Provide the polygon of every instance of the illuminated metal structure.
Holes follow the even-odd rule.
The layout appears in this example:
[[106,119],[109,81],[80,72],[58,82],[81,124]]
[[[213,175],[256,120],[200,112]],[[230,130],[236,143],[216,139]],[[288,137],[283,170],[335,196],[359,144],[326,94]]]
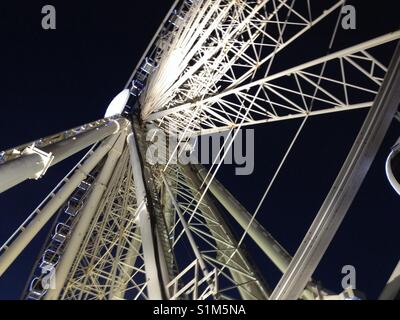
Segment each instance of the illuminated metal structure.
[[[312,275],[338,228],[366,174],[398,107],[400,91],[400,54],[397,48],[389,65],[383,64],[374,49],[381,46],[393,46],[400,38],[399,30],[281,71],[271,72],[275,57],[330,16],[339,16],[345,1],[262,0],[182,0],[176,2],[161,25],[121,94],[115,98],[104,119],[3,152],[0,161],[0,193],[27,179],[41,179],[50,167],[81,150],[92,147],[84,157],[53,190],[0,249],[0,277],[40,231],[54,217],[54,227],[44,246],[23,297],[29,299],[317,299],[348,299],[353,293],[332,293],[312,280]],[[309,117],[357,109],[369,109],[365,122],[333,186],[297,252],[293,258],[256,218],[262,202],[254,213],[250,213],[215,177],[221,164],[215,163],[208,168],[198,165],[184,165],[172,162],[172,156],[188,152],[187,146],[191,138],[225,131],[233,137],[220,151],[222,160],[241,128],[294,119],[304,119],[264,195],[264,199]],[[269,286],[250,252],[242,244],[247,235],[283,275],[275,289]],[[172,155],[164,155],[166,162],[151,164],[145,155],[157,131],[179,140]],[[239,239],[223,217],[229,215],[245,233]],[[43,271],[55,270],[54,285],[47,287],[48,273]]]

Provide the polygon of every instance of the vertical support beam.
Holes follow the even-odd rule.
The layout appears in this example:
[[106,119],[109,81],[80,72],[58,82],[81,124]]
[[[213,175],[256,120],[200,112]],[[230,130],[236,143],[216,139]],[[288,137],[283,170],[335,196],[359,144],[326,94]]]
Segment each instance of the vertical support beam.
[[135,186],[137,204],[141,209],[138,216],[139,218],[139,222],[145,266],[146,277],[148,282],[147,287],[149,299],[154,300],[162,300],[165,296],[160,268],[160,262],[158,258],[157,251],[156,238],[155,234],[156,230],[153,225],[147,204],[147,196],[138,148],[135,139],[134,133],[130,133],[127,140],[130,153],[133,177]]
[[0,257],[0,276],[5,272],[12,263],[26,247],[30,242],[52,217],[65,202],[79,185],[95,167],[111,148],[115,142],[117,137],[113,136],[103,142],[85,162],[82,166],[78,168],[71,178],[68,181],[37,214],[36,216],[14,241],[11,244],[5,252]]
[[295,255],[291,263],[272,294],[271,299],[278,300],[293,300],[298,299],[326,251],[355,197],[374,159],[397,110],[400,102],[400,43],[395,52],[384,81],[349,154],[346,160],[322,206]]
[[67,278],[74,261],[89,228],[103,195],[106,190],[116,164],[122,153],[126,136],[125,130],[119,136],[117,141],[109,152],[105,163],[99,174],[99,175],[94,184],[91,192],[80,215],[78,222],[74,228],[71,236],[67,243],[64,253],[56,269],[55,284],[55,289],[50,289],[44,298],[46,300],[54,300],[58,299],[66,284]]

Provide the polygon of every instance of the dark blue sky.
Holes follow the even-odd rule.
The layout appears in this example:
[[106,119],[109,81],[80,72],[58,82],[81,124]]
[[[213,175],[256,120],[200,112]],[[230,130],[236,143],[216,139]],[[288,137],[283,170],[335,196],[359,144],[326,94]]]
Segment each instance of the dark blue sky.
[[[123,87],[131,72],[173,1],[114,1],[110,4],[93,1],[51,1],[57,10],[57,31],[45,31],[41,29],[41,7],[49,2],[33,1],[15,1],[0,4],[0,93],[1,99],[0,150],[101,118],[108,103]],[[260,213],[259,219],[274,236],[293,254],[317,212],[362,123],[365,111],[323,116],[310,120]],[[390,148],[400,134],[400,123],[393,123],[376,160],[350,211],[314,277],[330,289],[340,291],[341,267],[349,263],[357,268],[357,286],[371,298],[376,298],[400,257],[398,251],[400,218],[398,213],[399,199],[386,181],[384,173],[384,162]],[[294,121],[258,127],[256,131],[256,169],[254,175],[240,178],[233,177],[231,167],[223,168],[218,177],[250,211],[254,209],[299,123]],[[0,243],[4,242],[41,200],[74,164],[79,157],[75,156],[54,168],[39,182],[29,181],[0,195]],[[396,29],[399,23],[398,10],[390,0],[381,0],[378,5],[359,0],[350,2],[358,8],[358,28],[354,31],[340,31],[334,48],[340,49]],[[275,69],[283,69],[325,54],[335,19],[330,19],[318,29],[288,49],[277,62]],[[15,299],[19,297],[47,230],[43,231],[0,280],[0,299]],[[254,255],[262,270],[268,270],[264,277],[273,284],[279,279],[279,275],[269,262],[258,254],[258,249],[247,243],[249,251]]]

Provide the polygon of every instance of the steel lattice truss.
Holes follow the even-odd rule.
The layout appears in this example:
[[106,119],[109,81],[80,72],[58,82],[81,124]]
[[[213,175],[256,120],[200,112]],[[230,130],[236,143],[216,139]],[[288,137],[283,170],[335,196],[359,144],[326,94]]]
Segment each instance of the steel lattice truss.
[[143,255],[140,251],[140,232],[135,222],[138,207],[136,202],[132,176],[128,160],[128,155],[125,151],[110,181],[110,186],[98,208],[97,212],[90,229],[83,243],[82,248],[76,258],[61,299],[115,299],[120,298],[127,294],[144,295],[145,284]]
[[[162,118],[164,122],[171,122],[181,130],[185,127],[185,124],[194,122],[196,126],[191,130],[205,134],[237,127],[239,125],[249,125],[284,120],[340,111],[362,108],[371,107],[385,75],[387,68],[362,48],[355,48],[346,53],[336,54],[261,79],[205,98],[197,102],[179,105],[165,111],[157,112],[150,116],[149,120]],[[321,70],[324,65],[324,73],[321,75]]]
[[[274,74],[270,74],[271,65],[279,52],[295,41],[342,5],[344,1],[338,1],[331,6],[326,5],[321,12],[315,12],[310,1],[287,1],[231,2],[214,13],[213,9],[218,5],[216,0],[213,6],[207,6],[209,17],[196,7],[197,17],[180,24],[177,33],[170,36],[167,54],[160,59],[160,65],[153,74],[141,99],[144,106],[142,113],[143,117],[168,128],[176,127],[178,132],[187,131],[188,124],[192,133],[205,134],[242,126],[309,116],[339,111],[370,107],[388,69],[367,51],[398,38],[396,34],[351,48]],[[193,23],[205,23],[207,27],[202,29]],[[225,18],[230,20],[228,27]],[[182,69],[174,67],[182,65]]]
[[169,230],[169,237],[173,240],[172,247],[175,251],[180,252],[179,247],[184,237],[188,237],[195,257],[199,262],[203,275],[206,279],[213,272],[216,278],[214,285],[214,296],[229,298],[229,293],[238,289],[243,296],[252,299],[261,299],[266,298],[268,292],[258,274],[247,259],[246,254],[243,250],[237,251],[237,242],[212,201],[208,198],[201,201],[200,184],[188,168],[175,167],[168,170],[163,179],[167,192],[171,197],[176,214]]
[[[373,107],[390,71],[375,49],[400,39],[400,30],[281,71],[275,71],[272,65],[280,53],[331,16],[338,16],[345,1],[273,0],[183,0],[175,3],[134,72],[127,86],[131,96],[122,114],[105,119],[3,152],[0,161],[0,176],[30,162],[35,164],[23,179],[42,177],[51,165],[93,144],[92,148],[27,219],[0,249],[0,275],[4,272],[32,239],[52,217],[56,216],[52,231],[44,245],[23,297],[30,299],[173,299],[267,299],[274,294],[261,273],[243,244],[244,237],[249,236],[284,275],[291,266],[292,257],[256,219],[257,211],[252,215],[214,178],[221,164],[213,163],[210,170],[197,166],[172,163],[170,154],[161,154],[168,162],[152,164],[145,159],[150,143],[145,135],[156,127],[168,136],[180,139],[173,154],[187,152],[184,146],[192,137],[230,131],[234,137],[221,148],[219,156],[224,158],[238,131],[242,127],[345,111]],[[307,278],[296,298],[323,299],[334,294]],[[56,270],[55,288],[43,287],[43,267]],[[232,216],[245,232],[239,239],[225,220],[226,211]],[[22,178],[1,187],[5,190],[20,182]],[[280,169],[280,165],[266,192],[270,189]],[[296,136],[283,160],[282,165],[298,136]]]

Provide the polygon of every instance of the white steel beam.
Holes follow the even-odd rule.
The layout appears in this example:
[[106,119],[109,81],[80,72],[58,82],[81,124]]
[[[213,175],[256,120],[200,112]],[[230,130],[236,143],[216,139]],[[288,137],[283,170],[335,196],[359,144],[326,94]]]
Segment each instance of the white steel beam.
[[40,231],[56,212],[60,207],[70,196],[79,185],[95,167],[113,146],[116,140],[117,136],[113,136],[105,140],[85,162],[81,167],[79,167],[73,175],[65,184],[37,214],[32,220],[8,246],[0,257],[0,276],[2,275],[36,235]]
[[163,181],[167,191],[181,223],[184,229],[186,235],[189,241],[191,247],[197,259],[202,272],[206,278],[207,276],[208,278],[208,271],[205,263],[194,238],[188,224],[184,218],[181,210],[179,207],[167,181],[164,175],[162,173],[162,179]]
[[80,218],[74,228],[71,236],[67,243],[66,247],[59,263],[56,268],[55,287],[54,289],[50,289],[44,298],[46,300],[56,300],[65,286],[65,283],[68,275],[85,236],[103,195],[106,190],[116,164],[122,153],[126,137],[126,132],[122,132],[108,154],[106,161],[93,185],[91,192],[80,214]]
[[1,193],[18,184],[28,179],[38,179],[43,176],[48,168],[93,144],[117,132],[127,124],[126,119],[120,118],[121,119],[111,120],[107,123],[97,128],[91,129],[70,138],[63,140],[40,149],[32,146],[27,148],[22,152],[21,156],[13,160],[8,161],[0,165],[0,193]]
[[150,215],[147,204],[147,196],[138,148],[135,139],[134,133],[130,133],[127,138],[130,153],[130,157],[136,194],[136,199],[140,210],[138,214],[140,231],[142,240],[142,246],[145,264],[145,268],[147,281],[147,287],[148,295],[151,300],[162,300],[165,296],[160,268],[160,260],[157,255],[155,231],[156,230],[152,224]]

